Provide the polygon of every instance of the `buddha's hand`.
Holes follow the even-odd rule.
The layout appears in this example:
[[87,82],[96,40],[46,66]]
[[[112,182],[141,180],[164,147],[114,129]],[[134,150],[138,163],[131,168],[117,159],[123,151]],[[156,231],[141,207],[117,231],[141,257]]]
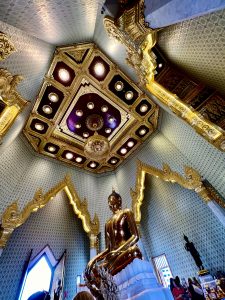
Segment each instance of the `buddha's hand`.
[[110,252],[107,256],[106,260],[112,260],[116,258],[120,253],[122,251],[114,250]]
[[93,260],[89,261],[89,262],[85,270],[85,274],[86,278],[90,278],[91,277],[91,273],[94,265],[96,263],[94,262],[96,261]]

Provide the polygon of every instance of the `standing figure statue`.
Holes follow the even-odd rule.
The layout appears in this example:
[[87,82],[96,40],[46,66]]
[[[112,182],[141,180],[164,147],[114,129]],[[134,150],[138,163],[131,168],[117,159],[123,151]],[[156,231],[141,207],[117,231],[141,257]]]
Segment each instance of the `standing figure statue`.
[[185,246],[186,251],[190,252],[190,253],[192,256],[196,264],[199,269],[200,270],[204,270],[204,269],[200,256],[199,252],[198,252],[193,243],[189,241],[188,237],[184,235],[184,240],[186,241]]
[[99,293],[100,291],[101,277],[98,271],[98,267],[103,268],[112,275],[115,275],[123,269],[136,258],[142,258],[141,252],[136,244],[139,239],[138,231],[134,217],[132,211],[129,209],[122,209],[122,200],[120,195],[113,190],[112,194],[108,197],[108,201],[109,207],[113,213],[113,216],[106,222],[105,227],[105,239],[106,249],[91,260],[88,264],[85,273],[86,281],[89,282],[88,286],[93,294],[99,298],[97,299],[102,299]]

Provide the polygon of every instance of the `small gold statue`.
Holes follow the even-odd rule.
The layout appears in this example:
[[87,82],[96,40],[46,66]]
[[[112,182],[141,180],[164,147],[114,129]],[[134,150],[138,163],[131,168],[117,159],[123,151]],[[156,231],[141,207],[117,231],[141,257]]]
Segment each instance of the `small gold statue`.
[[[109,207],[113,213],[113,216],[107,222],[105,226],[105,235],[106,249],[91,260],[88,264],[85,273],[86,279],[90,282],[90,286],[94,286],[98,287],[100,284],[100,279],[97,273],[97,269],[95,269],[95,265],[97,266],[104,267],[111,275],[115,275],[123,269],[136,258],[142,259],[142,255],[139,249],[136,244],[139,239],[138,231],[132,211],[130,209],[126,209],[122,210],[121,206],[122,202],[121,196],[113,190],[112,194],[108,197],[108,201]],[[95,275],[93,279],[92,273]]]

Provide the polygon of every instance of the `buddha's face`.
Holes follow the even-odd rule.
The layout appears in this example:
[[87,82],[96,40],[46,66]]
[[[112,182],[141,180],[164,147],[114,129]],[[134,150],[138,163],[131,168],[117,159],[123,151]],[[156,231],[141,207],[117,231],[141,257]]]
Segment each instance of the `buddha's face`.
[[121,198],[116,198],[118,197],[111,196],[109,200],[108,201],[109,207],[112,212],[115,213],[119,210],[121,210],[122,200]]

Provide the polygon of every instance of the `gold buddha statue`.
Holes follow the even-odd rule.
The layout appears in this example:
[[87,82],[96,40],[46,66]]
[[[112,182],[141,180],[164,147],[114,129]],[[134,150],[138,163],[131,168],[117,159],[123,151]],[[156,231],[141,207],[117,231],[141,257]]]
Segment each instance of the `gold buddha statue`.
[[105,268],[111,275],[115,275],[123,269],[136,258],[142,259],[142,255],[136,244],[139,239],[138,231],[132,211],[129,209],[121,209],[122,201],[121,196],[113,190],[112,194],[108,197],[108,201],[109,207],[113,213],[113,215],[107,222],[105,226],[105,237],[106,249],[95,257],[88,263],[85,274],[87,280],[89,280],[91,276],[90,273],[95,274],[95,278],[93,283],[93,275],[91,285],[99,286],[99,279],[95,269],[95,265]]

